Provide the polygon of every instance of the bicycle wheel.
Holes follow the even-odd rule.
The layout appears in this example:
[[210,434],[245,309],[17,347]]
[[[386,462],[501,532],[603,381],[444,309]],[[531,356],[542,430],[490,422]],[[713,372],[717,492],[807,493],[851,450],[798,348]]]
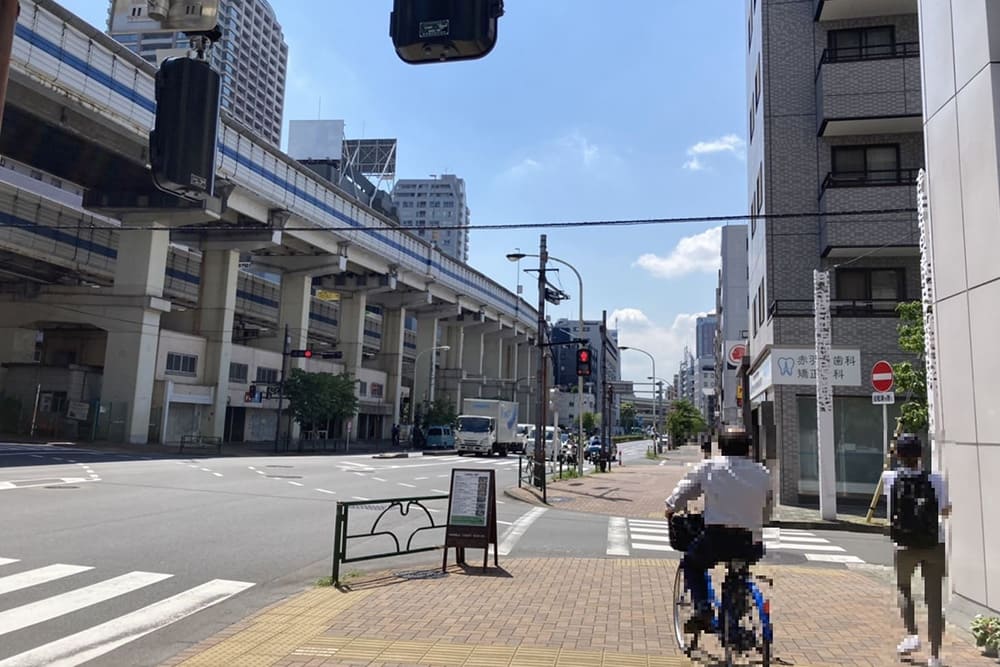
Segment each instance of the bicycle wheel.
[[770,603],[763,595],[762,591],[752,582],[748,582],[747,585],[751,603],[747,612],[754,636],[754,648],[761,658],[763,667],[769,667],[771,663],[771,650],[773,638],[773,628],[770,617]]
[[691,651],[697,647],[697,635],[686,634],[684,630],[685,624],[694,614],[694,608],[692,596],[685,586],[683,572],[678,564],[675,578],[673,594],[673,611],[675,640],[679,649],[690,657]]

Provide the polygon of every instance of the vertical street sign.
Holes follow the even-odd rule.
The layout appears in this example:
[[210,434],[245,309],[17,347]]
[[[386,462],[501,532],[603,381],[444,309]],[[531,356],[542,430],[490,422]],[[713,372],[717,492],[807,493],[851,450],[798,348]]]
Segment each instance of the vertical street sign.
[[894,372],[890,363],[884,360],[879,360],[873,366],[871,376],[871,382],[873,389],[872,400],[873,404],[882,406],[883,436],[883,451],[884,457],[888,457],[888,419],[887,406],[895,403],[895,395],[892,390],[894,385]]

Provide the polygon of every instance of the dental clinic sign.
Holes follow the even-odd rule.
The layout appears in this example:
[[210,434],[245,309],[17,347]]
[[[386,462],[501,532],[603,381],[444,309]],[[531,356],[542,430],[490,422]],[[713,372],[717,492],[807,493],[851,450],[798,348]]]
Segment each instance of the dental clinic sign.
[[[816,385],[816,363],[815,350],[811,348],[772,348],[765,359],[751,375],[750,382],[750,394],[752,400],[774,385]],[[861,386],[860,349],[832,348],[832,386]]]

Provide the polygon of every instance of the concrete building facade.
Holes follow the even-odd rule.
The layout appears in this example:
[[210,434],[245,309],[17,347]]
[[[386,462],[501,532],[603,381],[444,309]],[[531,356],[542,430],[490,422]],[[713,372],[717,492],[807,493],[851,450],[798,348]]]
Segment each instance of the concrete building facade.
[[[414,232],[420,237],[436,244],[442,252],[462,262],[468,262],[469,242],[470,209],[468,205],[464,180],[452,174],[444,174],[436,178],[426,179],[399,179],[393,188],[392,197],[402,226],[419,228]],[[434,229],[439,226],[447,229]]]
[[[267,0],[220,0],[218,24],[224,36],[211,50],[210,63],[221,76],[221,107],[276,147],[281,139],[288,50],[280,24]],[[112,12],[114,1],[109,2],[108,34],[150,63],[157,64],[165,58],[186,53],[189,47],[189,38],[182,33],[134,33],[117,29]],[[147,4],[146,0],[133,0],[133,12],[145,12]]]
[[[618,329],[607,329],[610,348],[602,366],[600,325],[600,320],[584,320],[581,334],[579,319],[560,319],[551,327],[551,335],[554,342],[581,338],[587,340],[587,346],[593,354],[592,375],[586,379],[585,389],[598,397],[605,378],[609,382],[620,381],[620,352],[618,348]],[[577,382],[575,357],[577,346],[569,345],[562,345],[553,347],[554,372],[553,384],[564,388],[577,386]],[[620,413],[620,397],[616,397],[613,406],[612,424],[617,426]],[[599,412],[602,402],[596,399]]]
[[948,476],[953,507],[950,523],[949,568],[951,587],[950,620],[963,625],[975,614],[1000,615],[1000,540],[991,511],[1000,505],[1000,488],[994,480],[1000,468],[1000,409],[997,402],[1000,365],[991,345],[1000,326],[1000,268],[995,251],[1000,241],[1000,129],[1000,11],[992,0],[920,0],[920,14],[923,105],[927,163],[930,240],[933,259],[934,310],[938,379],[935,407],[936,443],[932,464]]
[[747,225],[727,225],[722,228],[721,243],[721,263],[716,291],[716,305],[717,323],[714,346],[715,366],[716,406],[720,426],[742,424],[742,415],[737,399],[737,374],[740,360],[746,349],[746,341],[748,337],[747,320],[749,304],[747,252],[748,248]]
[[[881,409],[871,404],[870,370],[877,359],[896,363],[909,358],[898,349],[896,305],[920,296],[915,180],[923,161],[916,0],[873,0],[867,3],[838,0],[747,0],[747,24],[749,264],[749,345],[754,432],[772,470],[781,503],[799,503],[818,494],[813,307],[813,270],[831,272],[835,442],[838,496],[872,497],[883,462]],[[800,212],[803,217],[771,217]]]

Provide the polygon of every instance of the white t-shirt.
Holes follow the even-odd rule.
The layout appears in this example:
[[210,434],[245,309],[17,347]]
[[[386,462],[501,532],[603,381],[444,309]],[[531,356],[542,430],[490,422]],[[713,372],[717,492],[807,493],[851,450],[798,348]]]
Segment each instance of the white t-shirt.
[[[950,507],[950,502],[946,480],[939,473],[929,472],[928,476],[935,492],[939,510],[939,518],[938,526],[939,534],[939,542],[945,543],[945,533],[944,518],[940,516],[940,512]],[[887,470],[882,473],[883,490],[887,501],[887,515],[891,521],[892,513],[892,487],[900,472],[917,475],[920,471],[910,468],[902,467],[895,470]]]
[[706,525],[723,525],[751,530],[756,541],[762,541],[764,512],[770,488],[770,474],[766,467],[745,457],[716,456],[701,463],[687,474],[678,484],[666,502],[669,509],[682,509],[688,502],[705,493],[704,516]]

